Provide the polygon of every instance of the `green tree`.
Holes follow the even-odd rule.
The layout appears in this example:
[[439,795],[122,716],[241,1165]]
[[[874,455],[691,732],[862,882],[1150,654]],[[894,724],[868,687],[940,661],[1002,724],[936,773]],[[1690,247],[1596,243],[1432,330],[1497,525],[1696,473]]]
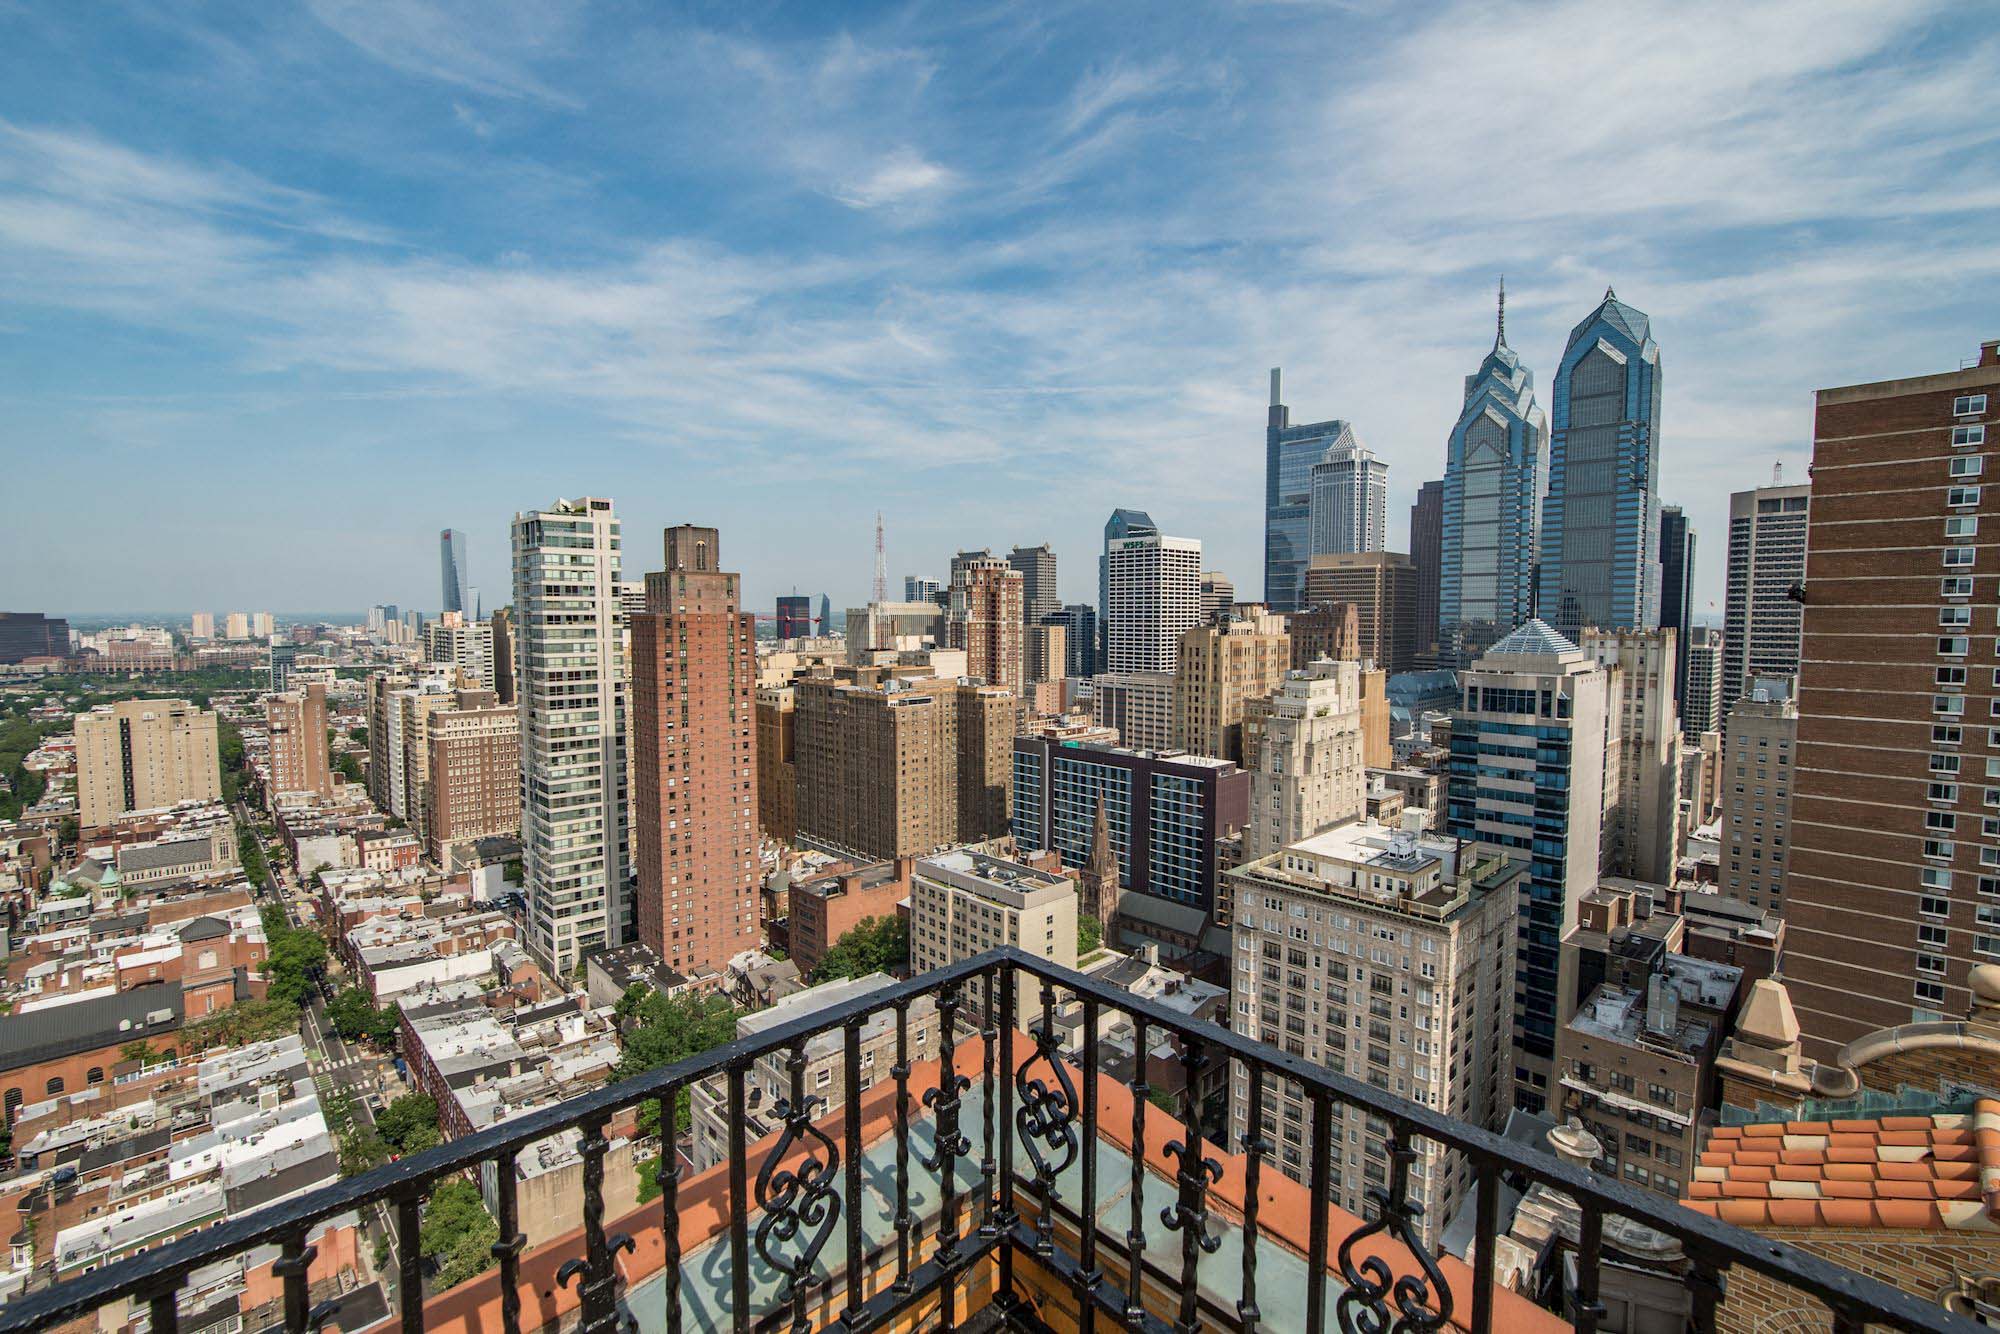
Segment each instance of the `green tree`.
[[908,927],[900,916],[864,918],[842,936],[826,954],[815,974],[815,982],[860,977],[876,972],[906,971],[909,959]]
[[436,1269],[434,1292],[446,1290],[489,1269],[492,1264],[490,1249],[498,1239],[498,1226],[486,1209],[478,1187],[460,1177],[442,1182],[435,1188],[425,1206],[419,1232],[419,1251]]
[[1078,951],[1079,958],[1085,957],[1097,951],[1102,946],[1102,925],[1094,915],[1080,914],[1077,919]]
[[273,936],[267,926],[267,956],[264,967],[270,997],[297,1005],[303,1004],[314,988],[313,978],[325,965],[329,954],[324,940],[312,930],[284,926]]
[[413,1093],[396,1098],[375,1119],[375,1129],[385,1143],[398,1154],[407,1155],[432,1147],[442,1141],[436,1101],[427,1094]]
[[[708,1051],[735,1039],[736,1010],[723,996],[685,994],[669,997],[636,985],[619,1001],[619,1013],[627,1022],[621,1059],[614,1078],[622,1079]],[[658,1103],[649,1099],[640,1109],[638,1123],[641,1134],[658,1134]],[[688,1093],[684,1088],[677,1099],[676,1130],[683,1133],[692,1126]]]
[[301,1010],[295,1002],[279,998],[268,998],[261,1001],[243,1001],[187,1024],[182,1031],[182,1038],[191,1050],[199,1051],[218,1046],[232,1046],[275,1039],[298,1031]]
[[326,1017],[340,1037],[349,1041],[368,1041],[380,1046],[393,1045],[399,1033],[399,1022],[396,1010],[375,1005],[366,991],[357,986],[351,986],[340,991],[326,1007]]

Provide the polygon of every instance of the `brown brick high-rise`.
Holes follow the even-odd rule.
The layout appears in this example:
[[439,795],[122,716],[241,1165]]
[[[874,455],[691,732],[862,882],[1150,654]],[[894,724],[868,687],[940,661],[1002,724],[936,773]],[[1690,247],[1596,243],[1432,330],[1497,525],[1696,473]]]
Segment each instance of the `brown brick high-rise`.
[[638,881],[636,906],[639,937],[668,967],[690,976],[720,971],[731,956],[758,945],[754,617],[740,609],[739,575],[720,571],[718,530],[683,525],[666,531],[666,570],[646,577],[646,610],[631,618],[633,736],[631,795]]
[[[1969,970],[2000,952],[2000,929],[1984,923],[2000,909],[2000,839],[1989,832],[2000,805],[2000,749],[1996,749],[1994,608],[2000,579],[2000,507],[1983,498],[2000,464],[2000,343],[1987,343],[1975,368],[1818,392],[1808,538],[1790,863],[1783,896],[1788,924],[1785,973],[1808,1055],[1825,1060],[1849,1040],[1879,1028],[1967,1012]],[[1723,773],[1720,795],[1725,811],[1777,798],[1782,768]]]

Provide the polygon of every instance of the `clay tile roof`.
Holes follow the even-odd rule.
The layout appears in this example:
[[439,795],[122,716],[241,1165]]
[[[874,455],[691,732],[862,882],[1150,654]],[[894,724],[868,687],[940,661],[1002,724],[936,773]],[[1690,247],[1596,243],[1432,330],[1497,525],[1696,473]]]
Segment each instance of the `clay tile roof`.
[[1781,1121],[1715,1128],[1699,1155],[1698,1178],[1688,1184],[1685,1206],[1742,1226],[1767,1226],[2000,1231],[2000,1099],[1981,1099],[1972,1115],[1890,1116],[1874,1120]]

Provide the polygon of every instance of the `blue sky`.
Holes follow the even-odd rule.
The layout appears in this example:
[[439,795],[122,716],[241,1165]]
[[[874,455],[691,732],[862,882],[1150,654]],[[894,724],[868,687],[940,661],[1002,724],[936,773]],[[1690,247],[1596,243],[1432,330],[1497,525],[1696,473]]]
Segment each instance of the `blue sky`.
[[1463,378],[1490,345],[1494,277],[1507,274],[1509,334],[1546,395],[1563,338],[1608,284],[1652,316],[1664,363],[1663,499],[1688,506],[1700,535],[1700,604],[1719,599],[1727,492],[1805,469],[1813,388],[1953,367],[2000,331],[2000,120],[1990,114],[1996,36],[1974,7],[1916,3],[1608,4],[827,5],[381,0],[172,5],[0,0],[0,459],[7,482],[0,604],[60,611],[436,606],[436,530],[461,527],[489,604],[504,598],[508,516],[561,495],[612,495],[626,524],[628,571],[657,568],[664,524],[714,523],[756,606],[795,586],[849,605],[867,594],[876,509],[886,513],[890,574],[940,574],[955,547],[1053,541],[1068,599],[1092,596],[1098,529],[1114,505],[1143,507],[1250,591],[1261,585],[1261,453],[1267,368],[1282,364],[1295,421],[1343,415],[1392,466],[1391,545],[1402,547],[1414,488],[1439,473]]

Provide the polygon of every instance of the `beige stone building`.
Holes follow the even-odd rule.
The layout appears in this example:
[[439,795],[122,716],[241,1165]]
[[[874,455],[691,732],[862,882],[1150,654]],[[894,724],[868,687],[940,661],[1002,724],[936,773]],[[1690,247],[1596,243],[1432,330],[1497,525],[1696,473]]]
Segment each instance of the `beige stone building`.
[[792,685],[760,685],[755,695],[757,800],[758,822],[767,837],[789,843],[797,832],[795,724],[796,699]]
[[1294,842],[1364,814],[1365,793],[1359,664],[1321,660],[1304,671],[1287,672],[1275,694],[1249,701],[1244,718],[1244,766],[1251,775],[1250,813],[1244,832],[1245,857],[1251,859],[1268,856]]
[[[1466,1122],[1497,1129],[1509,1108],[1516,901],[1525,865],[1478,845],[1356,822],[1338,826],[1228,872],[1235,888],[1231,1026],[1235,1031]],[[1365,1191],[1386,1186],[1386,1144],[1363,1110],[1334,1104],[1339,1143],[1332,1148],[1336,1203],[1359,1216],[1367,1211]],[[1472,1164],[1420,1139],[1410,1187],[1424,1209],[1419,1225],[1431,1246],[1473,1186]],[[1270,1161],[1292,1179],[1305,1181],[1311,1152],[1310,1108],[1300,1089],[1274,1078],[1263,1088],[1260,1131],[1276,1149]],[[1230,1103],[1233,1140],[1250,1132],[1250,1073],[1239,1065],[1232,1073]]]
[[1113,729],[1127,748],[1157,751],[1173,749],[1175,677],[1171,672],[1111,672],[1093,677],[1091,700],[1094,720],[1101,726]]
[[1615,730],[1615,747],[1608,743],[1603,834],[1604,872],[1656,883],[1672,882],[1679,853],[1678,807],[1681,734],[1674,698],[1676,643],[1673,630],[1608,630],[1585,628],[1578,646],[1606,670],[1611,692],[1610,715]]
[[1246,702],[1267,696],[1281,683],[1289,666],[1290,645],[1282,617],[1260,614],[1219,624],[1201,624],[1182,633],[1174,679],[1173,746],[1193,753],[1243,762],[1243,719]]
[[429,715],[426,740],[429,748],[426,834],[430,856],[437,865],[447,866],[452,845],[481,837],[517,834],[520,828],[520,739],[518,713],[513,707],[498,704],[491,690],[462,689],[454,693],[452,706]]
[[[1721,840],[1718,887],[1725,895],[1757,907],[1782,911],[1791,832],[1791,798],[1798,719],[1796,704],[1790,697],[1790,678],[1754,679],[1730,711],[1716,796],[1720,806]],[[1949,871],[1933,875],[1940,887],[1950,885]]]
[[167,806],[190,800],[216,800],[221,794],[216,715],[185,700],[141,699],[99,706],[75,718],[78,821],[86,829],[102,824],[122,812]]
[[1352,604],[1358,612],[1361,656],[1391,675],[1411,670],[1415,662],[1417,588],[1414,565],[1408,555],[1382,551],[1313,556],[1305,574],[1304,599],[1305,605]]
[[270,788],[272,792],[311,792],[324,795],[331,791],[325,686],[314,682],[298,690],[265,697],[265,711],[269,753]]
[[1065,675],[1065,662],[1068,644],[1066,627],[1061,624],[1031,624],[1025,628],[1026,680],[1031,683],[1059,680]]
[[[912,879],[910,947],[912,973],[922,973],[1005,944],[1070,969],[1076,967],[1078,898],[1072,878],[968,850],[955,850],[917,861]],[[1016,1022],[1025,1029],[1041,1008],[1033,987],[1023,987]],[[964,1012],[977,1015],[977,1006]],[[978,999],[976,984],[970,994]]]
[[875,668],[844,668],[829,676],[802,679],[795,687],[794,743],[798,834],[853,853],[880,859],[923,854],[958,843],[999,836],[1007,831],[1012,739],[1019,712],[1019,697],[999,687],[934,678],[905,679]]

